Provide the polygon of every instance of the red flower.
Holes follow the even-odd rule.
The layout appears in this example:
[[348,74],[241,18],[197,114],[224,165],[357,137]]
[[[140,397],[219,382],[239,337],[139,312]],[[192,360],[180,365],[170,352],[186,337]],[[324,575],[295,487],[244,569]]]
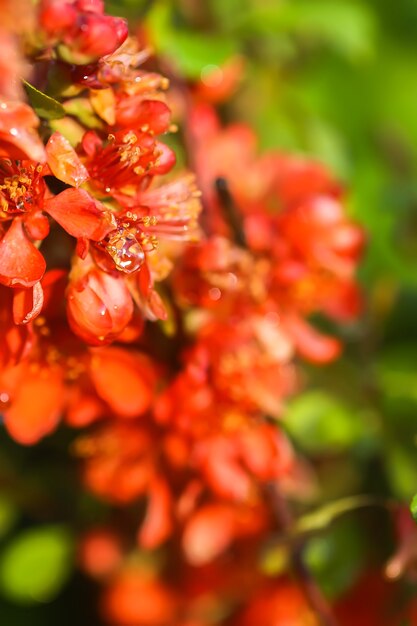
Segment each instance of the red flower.
[[83,139],[82,146],[87,156],[86,161],[86,166],[95,185],[104,193],[115,196],[119,201],[128,201],[130,196],[148,187],[152,176],[163,174],[171,170],[175,163],[175,155],[169,148],[162,143],[154,139],[150,133],[133,130],[120,130],[108,136],[107,141],[103,142],[93,131],[87,132]]
[[128,34],[127,24],[124,19],[110,16],[104,14],[104,3],[100,1],[70,0],[62,2],[61,0],[42,0],[40,8],[39,20],[46,36],[48,43],[57,46],[57,50],[61,58],[70,63],[85,65],[115,51],[125,40]]
[[98,345],[110,342],[122,333],[132,318],[133,312],[133,302],[129,291],[122,277],[117,274],[113,275],[102,271],[95,266],[91,260],[79,261],[72,271],[78,277],[71,279],[67,293],[67,313],[69,323],[74,332],[88,344]]

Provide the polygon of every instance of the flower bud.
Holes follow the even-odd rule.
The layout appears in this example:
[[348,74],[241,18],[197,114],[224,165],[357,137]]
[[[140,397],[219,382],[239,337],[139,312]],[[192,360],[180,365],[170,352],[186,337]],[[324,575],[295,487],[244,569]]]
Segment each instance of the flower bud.
[[74,333],[91,345],[100,345],[109,343],[121,333],[130,321],[133,313],[133,303],[129,292],[123,280],[119,277],[108,274],[98,269],[92,268],[80,279],[70,282],[67,297],[67,312],[69,323]]

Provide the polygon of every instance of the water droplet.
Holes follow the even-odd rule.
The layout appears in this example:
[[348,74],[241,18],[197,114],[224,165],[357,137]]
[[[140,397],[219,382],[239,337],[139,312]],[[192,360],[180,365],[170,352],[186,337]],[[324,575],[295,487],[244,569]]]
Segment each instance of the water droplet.
[[212,300],[216,301],[220,299],[222,294],[220,289],[216,287],[214,287],[209,290],[209,296]]
[[274,311],[270,311],[265,314],[265,319],[271,324],[278,324],[280,321],[280,317],[278,313]]
[[142,265],[145,259],[145,254],[142,247],[137,241],[134,235],[124,229],[108,239],[110,240],[106,248],[108,253],[112,258],[117,268],[118,269],[126,273],[132,273],[138,270]]

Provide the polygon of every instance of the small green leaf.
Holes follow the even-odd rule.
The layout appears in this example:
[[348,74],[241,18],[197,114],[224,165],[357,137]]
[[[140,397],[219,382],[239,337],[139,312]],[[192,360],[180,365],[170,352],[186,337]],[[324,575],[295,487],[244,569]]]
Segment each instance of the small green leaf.
[[381,505],[381,502],[370,496],[364,495],[359,495],[343,498],[338,500],[324,505],[318,509],[299,518],[296,523],[293,533],[294,535],[312,533],[318,532],[324,530],[337,518],[344,514],[361,508],[370,506]]
[[410,510],[413,518],[416,523],[417,523],[417,493],[412,499],[410,506]]
[[39,602],[48,602],[58,593],[66,581],[70,573],[72,564],[72,540],[66,528],[61,526],[45,526],[40,528],[32,529],[23,532],[8,544],[0,559],[0,584],[3,594],[11,600],[23,604],[35,604]]
[[66,114],[64,107],[58,101],[37,89],[27,81],[23,80],[23,82],[28,98],[31,105],[39,117],[52,120],[64,117]]

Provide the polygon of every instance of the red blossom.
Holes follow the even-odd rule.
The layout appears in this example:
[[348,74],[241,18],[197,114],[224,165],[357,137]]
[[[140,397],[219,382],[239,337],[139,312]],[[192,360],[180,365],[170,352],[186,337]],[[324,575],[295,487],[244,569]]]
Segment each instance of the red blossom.
[[129,33],[125,19],[104,15],[104,4],[100,2],[86,2],[82,0],[70,0],[62,2],[58,0],[42,0],[40,7],[39,20],[48,43],[57,46],[57,50],[61,58],[70,63],[85,65],[115,51],[124,41]]
[[[73,271],[79,278],[70,279],[67,295],[67,311],[69,323],[74,332],[89,344],[98,345],[105,343],[109,343],[122,333],[132,318],[133,312],[133,302],[128,289],[122,277],[103,272],[88,261],[78,262]],[[82,265],[86,265],[86,270],[81,269]]]

